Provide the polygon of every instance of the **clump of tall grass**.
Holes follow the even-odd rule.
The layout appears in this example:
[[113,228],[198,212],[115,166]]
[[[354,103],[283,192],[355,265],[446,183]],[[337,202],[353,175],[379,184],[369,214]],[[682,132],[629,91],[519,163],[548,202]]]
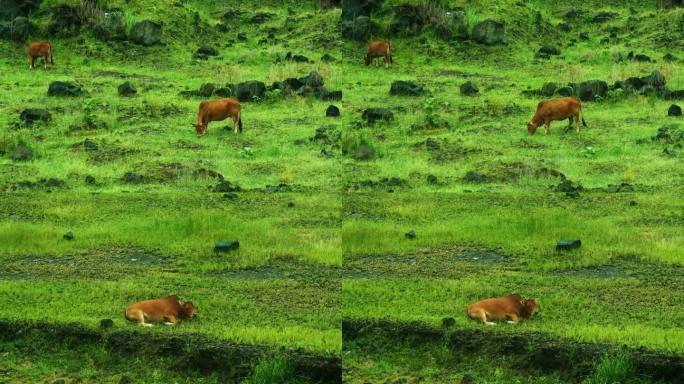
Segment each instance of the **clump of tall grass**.
[[130,11],[126,10],[124,10],[124,14],[123,14],[125,26],[126,33],[129,34],[133,26],[138,22],[138,18],[137,15]]
[[277,384],[294,383],[294,369],[291,363],[286,359],[282,357],[277,357],[275,358],[265,358],[259,361],[254,367],[251,375],[245,380],[243,384]]
[[373,155],[377,152],[372,144],[370,139],[364,134],[360,132],[347,131],[342,134],[341,141],[341,152],[345,155],[357,158],[360,157],[364,157],[362,152],[370,151]]
[[583,381],[583,384],[625,384],[633,381],[635,376],[635,368],[632,361],[624,351],[619,351],[614,354],[607,354],[601,359],[597,365],[593,376]]

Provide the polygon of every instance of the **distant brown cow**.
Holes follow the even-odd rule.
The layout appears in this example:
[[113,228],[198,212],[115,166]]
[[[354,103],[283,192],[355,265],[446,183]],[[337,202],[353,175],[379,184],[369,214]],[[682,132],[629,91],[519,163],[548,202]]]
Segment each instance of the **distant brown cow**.
[[196,315],[196,307],[191,301],[185,302],[181,302],[177,296],[169,296],[156,299],[143,301],[130,305],[125,312],[125,318],[130,321],[135,322],[143,326],[153,326],[149,323],[155,322],[159,323],[164,322],[170,325],[175,325],[178,320],[184,320],[192,318]]
[[368,47],[368,51],[364,59],[365,66],[367,66],[374,62],[375,59],[384,57],[385,61],[385,66],[387,67],[393,63],[392,53],[391,49],[391,45],[389,41],[375,41],[370,43]]
[[544,124],[545,134],[549,134],[550,125],[552,121],[569,119],[569,125],[568,129],[572,128],[573,119],[576,124],[576,132],[580,134],[580,119],[585,128],[587,125],[582,116],[582,108],[581,103],[578,99],[572,98],[561,98],[559,99],[541,101],[538,105],[536,113],[531,122],[527,126],[529,135],[533,135],[539,125]]
[[202,101],[199,107],[197,119],[197,123],[192,125],[196,128],[196,132],[198,136],[203,136],[206,132],[209,122],[214,121],[222,121],[229,117],[233,120],[235,133],[242,132],[241,109],[239,100],[234,98],[226,98],[228,99],[223,99],[208,101]]
[[537,305],[535,299],[523,299],[520,295],[515,294],[504,297],[500,297],[483,300],[470,305],[467,310],[468,317],[478,320],[487,325],[494,325],[494,321],[507,321],[510,323],[515,323],[528,318],[535,314],[537,310]]
[[54,62],[52,54],[53,52],[50,42],[33,42],[29,44],[28,52],[28,56],[30,60],[30,68],[33,69],[35,68],[35,63],[37,59],[42,56],[44,61],[44,68],[47,68],[48,57],[49,57],[51,64],[54,65]]

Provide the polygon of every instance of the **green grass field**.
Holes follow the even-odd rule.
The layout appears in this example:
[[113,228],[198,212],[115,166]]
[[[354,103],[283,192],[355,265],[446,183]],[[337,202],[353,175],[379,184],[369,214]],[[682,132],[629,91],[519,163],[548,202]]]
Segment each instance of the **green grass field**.
[[[564,7],[545,0],[487,2],[452,0],[439,3],[452,10],[463,7],[470,26],[489,17],[506,23],[506,45],[487,46],[460,40],[444,41],[430,28],[416,36],[393,36],[393,68],[362,66],[365,45],[340,38],[340,9],[317,10],[311,2],[226,2],[219,5],[203,1],[99,1],[99,7],[122,9],[128,31],[137,20],[163,21],[165,45],[145,47],[125,41],[102,42],[87,28],[74,36],[48,36],[50,7],[79,1],[46,0],[31,18],[37,27],[31,39],[50,39],[57,65],[29,70],[24,46],[1,40],[0,85],[0,320],[82,324],[95,330],[102,319],[114,319],[114,329],[172,337],[198,335],[223,342],[299,351],[342,360],[344,382],[456,382],[469,373],[483,383],[527,382],[550,383],[568,382],[562,372],[542,373],[516,366],[515,358],[471,355],[455,363],[444,345],[422,344],[417,355],[409,344],[346,338],[341,329],[343,319],[372,322],[380,319],[438,327],[444,317],[454,317],[456,329],[482,329],[464,315],[469,302],[514,292],[539,300],[540,314],[518,325],[497,325],[495,330],[513,336],[539,332],[566,341],[644,347],[658,353],[684,356],[684,201],[684,159],[681,118],[666,116],[672,101],[659,97],[609,92],[606,97],[582,104],[587,127],[578,134],[555,121],[549,134],[528,135],[526,128],[542,96],[523,94],[552,81],[561,85],[599,79],[609,83],[661,72],[670,90],[684,90],[684,64],[662,59],[667,52],[681,57],[681,8],[664,11],[653,2],[590,2]],[[197,138],[193,127],[201,97],[181,95],[210,82],[219,86],[253,80],[271,83],[305,75],[318,71],[329,90],[342,90],[342,102],[269,92],[259,101],[242,103],[243,134],[235,135],[228,121],[211,123],[206,136]],[[107,360],[99,347],[83,346],[73,351],[44,347],[37,352],[8,341],[0,345],[8,363],[0,368],[0,380],[11,382],[50,381],[64,376],[85,382],[118,382],[129,356]],[[199,318],[175,327],[135,328],[122,318],[125,307],[136,301],[175,293],[198,304]],[[136,357],[131,378],[143,382],[194,382],[204,375],[186,371],[145,372],[152,361]],[[409,3],[442,12],[438,2],[388,0],[371,18],[378,26],[372,37],[387,37],[394,5]],[[47,96],[51,81],[72,81],[87,93],[75,98]],[[421,84],[428,92],[418,97],[390,96],[390,85],[398,79]],[[250,383],[293,379],[257,379],[267,371],[289,372],[277,355],[273,362],[255,362]],[[360,118],[366,108],[388,108],[395,120],[369,125]],[[45,108],[52,120],[27,126],[18,118],[25,108]],[[553,248],[560,239],[582,239],[581,249],[560,254]],[[546,60],[533,57],[542,44],[558,47],[562,55]],[[218,57],[195,60],[192,53],[205,43],[218,49]],[[214,243],[239,239],[240,250],[216,255]],[[565,179],[584,187],[574,196],[553,189]],[[139,90],[134,97],[120,97],[116,87],[128,80]],[[481,89],[476,96],[461,96],[459,86],[471,80]],[[312,63],[282,61],[287,53],[306,55]],[[273,14],[263,25],[249,22],[258,11]],[[235,193],[214,190],[224,180],[239,187]],[[562,16],[573,6],[584,11],[576,21]],[[324,117],[330,103],[341,108],[340,118]],[[626,59],[631,52],[651,56],[653,63]],[[605,23],[592,21],[600,11],[614,12]],[[371,149],[370,159],[356,159],[360,146]],[[661,128],[668,126],[672,140],[655,138]],[[94,353],[89,366],[72,363]],[[224,19],[222,14],[233,8],[242,15]],[[333,63],[319,60],[325,53],[335,57]],[[415,240],[404,237],[410,229],[416,232]]]

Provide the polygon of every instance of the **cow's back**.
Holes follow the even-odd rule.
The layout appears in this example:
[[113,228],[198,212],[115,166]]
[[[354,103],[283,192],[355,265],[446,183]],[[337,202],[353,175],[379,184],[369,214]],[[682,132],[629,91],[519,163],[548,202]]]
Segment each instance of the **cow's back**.
[[49,42],[33,42],[29,44],[29,55],[34,56],[43,55],[41,54],[49,53],[50,49],[51,46],[50,46]]

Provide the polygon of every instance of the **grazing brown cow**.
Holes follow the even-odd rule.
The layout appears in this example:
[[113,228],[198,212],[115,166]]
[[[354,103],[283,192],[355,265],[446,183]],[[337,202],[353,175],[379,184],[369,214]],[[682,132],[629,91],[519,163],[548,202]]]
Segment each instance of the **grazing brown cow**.
[[547,100],[542,101],[538,104],[536,113],[531,122],[527,126],[529,135],[533,135],[539,125],[544,124],[545,134],[549,134],[550,125],[552,121],[569,119],[569,125],[568,129],[572,128],[573,119],[576,124],[576,132],[580,134],[580,119],[585,128],[587,125],[583,118],[581,102],[575,98],[559,98],[561,99]]
[[33,42],[29,44],[28,54],[30,61],[30,68],[33,69],[35,68],[35,63],[37,59],[42,56],[44,61],[44,68],[47,68],[48,57],[49,57],[51,64],[54,65],[53,55],[52,57],[53,50],[49,42]]
[[391,45],[389,41],[375,41],[370,43],[368,47],[368,51],[364,59],[366,67],[375,61],[375,59],[384,57],[385,61],[385,66],[387,67],[393,63],[393,61],[391,49]]
[[234,123],[234,133],[242,132],[241,109],[239,100],[234,98],[226,98],[228,99],[223,99],[208,101],[202,101],[199,107],[197,123],[192,125],[196,128],[196,132],[198,136],[202,136],[206,133],[207,127],[210,121],[222,121],[229,117],[231,117]]
[[496,324],[488,320],[501,321],[506,320],[510,323],[516,323],[521,320],[531,317],[537,310],[536,300],[532,299],[523,299],[520,295],[514,294],[508,296],[488,299],[480,301],[470,305],[467,310],[467,314],[470,318],[478,320],[487,325],[494,325]]
[[151,326],[153,325],[144,321],[163,323],[170,325],[175,325],[178,320],[184,320],[192,318],[196,315],[196,308],[191,301],[181,302],[177,296],[170,296],[151,300],[142,301],[129,306],[125,312],[125,318],[130,321],[135,322],[143,326]]

